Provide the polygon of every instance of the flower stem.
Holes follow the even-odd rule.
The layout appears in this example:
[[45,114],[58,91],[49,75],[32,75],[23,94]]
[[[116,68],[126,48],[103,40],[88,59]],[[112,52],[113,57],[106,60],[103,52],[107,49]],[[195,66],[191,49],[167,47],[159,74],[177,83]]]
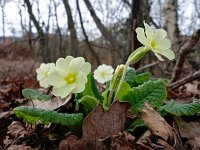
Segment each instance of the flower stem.
[[107,106],[110,106],[112,102],[113,93],[113,89],[111,87],[110,89],[108,99]]

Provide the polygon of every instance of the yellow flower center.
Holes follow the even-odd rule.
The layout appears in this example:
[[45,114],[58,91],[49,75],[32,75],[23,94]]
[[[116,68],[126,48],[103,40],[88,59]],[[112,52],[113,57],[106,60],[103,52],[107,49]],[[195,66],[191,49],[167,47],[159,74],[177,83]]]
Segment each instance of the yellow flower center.
[[45,71],[44,73],[44,77],[47,78],[48,78],[48,71]]
[[101,71],[101,76],[104,78],[107,74],[104,70],[102,73]]
[[153,49],[156,47],[156,43],[152,41],[150,44]]
[[76,81],[76,77],[74,73],[70,73],[65,77],[65,81],[69,84],[71,84],[75,82]]

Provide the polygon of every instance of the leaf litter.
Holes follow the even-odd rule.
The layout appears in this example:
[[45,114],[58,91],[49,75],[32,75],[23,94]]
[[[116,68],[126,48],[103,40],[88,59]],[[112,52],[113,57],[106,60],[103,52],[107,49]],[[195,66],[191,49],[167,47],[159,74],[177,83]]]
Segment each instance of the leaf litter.
[[[77,136],[70,133],[68,129],[59,125],[51,124],[47,126],[40,123],[33,125],[26,124],[12,113],[12,109],[17,106],[25,105],[32,106],[32,102],[22,96],[21,91],[25,88],[38,88],[36,81],[29,79],[8,79],[1,81],[0,90],[0,129],[1,133],[0,138],[0,149],[7,149],[11,150],[18,149],[28,150],[37,149],[81,149],[105,149],[122,149],[126,150],[133,149],[140,150],[161,149],[172,150],[176,149],[195,150],[200,149],[200,132],[199,118],[198,114],[191,117],[189,121],[183,117],[162,117],[147,103],[139,113],[146,127],[146,131],[140,129],[139,133],[130,133],[125,130],[129,121],[133,121],[134,117],[131,118],[129,113],[130,109],[129,105],[125,103],[114,102],[108,111],[104,111],[103,107],[99,104],[84,120],[82,126],[82,136]],[[57,99],[43,103],[33,100],[35,106],[41,108],[45,108],[53,110],[57,110],[65,112],[70,108],[64,106],[68,106],[70,102],[75,97],[68,97],[67,102],[59,101],[58,103]],[[181,95],[178,95],[180,101],[184,102],[184,97],[182,93]],[[195,96],[198,95],[199,90],[195,90]],[[187,92],[185,96],[191,96]],[[187,90],[191,92],[194,90]]]

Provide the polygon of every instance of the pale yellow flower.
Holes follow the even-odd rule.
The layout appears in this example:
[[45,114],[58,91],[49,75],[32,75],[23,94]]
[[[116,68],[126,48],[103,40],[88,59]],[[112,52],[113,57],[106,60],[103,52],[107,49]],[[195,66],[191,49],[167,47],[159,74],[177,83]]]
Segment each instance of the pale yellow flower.
[[48,79],[50,70],[54,68],[55,66],[55,64],[54,63],[50,63],[46,64],[42,63],[39,68],[36,69],[37,76],[37,80],[38,80],[41,87],[47,88],[49,86]]
[[104,83],[111,80],[113,75],[114,69],[113,70],[112,66],[107,65],[103,64],[99,66],[98,67],[94,72],[94,77],[98,82],[103,84]]
[[164,61],[164,59],[160,56],[162,55],[166,57],[171,60],[172,60],[176,57],[175,56],[174,52],[170,49],[171,45],[171,44],[170,40],[165,36],[167,36],[167,32],[165,30],[161,29],[157,29],[153,30],[149,25],[144,22],[145,30],[144,29],[140,27],[136,28],[137,37],[138,41],[144,45],[144,49],[147,50],[152,50],[156,56],[160,61]]
[[85,85],[87,81],[87,76],[91,70],[91,66],[90,63],[87,62],[86,63],[84,58],[80,57],[75,58],[71,56],[67,56],[64,60],[64,58],[60,58],[56,61],[56,65],[54,69],[52,69],[49,75],[49,84],[53,86],[53,88],[52,93],[56,96],[60,96],[62,99],[71,93],[78,93],[82,92],[85,88]]

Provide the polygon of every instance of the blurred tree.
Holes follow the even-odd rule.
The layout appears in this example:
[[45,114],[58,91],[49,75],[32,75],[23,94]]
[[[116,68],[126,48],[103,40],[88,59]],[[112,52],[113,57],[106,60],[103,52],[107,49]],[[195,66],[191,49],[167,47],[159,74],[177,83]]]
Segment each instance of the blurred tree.
[[78,56],[78,43],[77,36],[74,23],[71,10],[70,6],[68,2],[68,0],[63,0],[63,3],[67,14],[68,24],[68,29],[70,33],[70,37],[69,50],[71,51],[71,55],[74,56]]
[[39,38],[40,46],[40,48],[42,52],[42,56],[43,60],[45,63],[50,62],[50,57],[48,47],[46,45],[46,41],[44,32],[38,21],[33,13],[32,8],[32,6],[29,0],[24,0],[25,3],[28,9],[28,12],[31,20],[35,26],[37,30]]
[[7,1],[5,0],[0,0],[0,5],[2,14],[1,18],[2,16],[2,30],[3,36],[2,34],[3,40],[4,43],[5,41],[5,13],[4,9]]
[[59,51],[59,55],[61,56],[65,56],[66,54],[65,55],[65,50],[64,50],[62,45],[63,43],[63,39],[61,31],[59,24],[59,22],[57,12],[57,8],[60,4],[60,2],[57,3],[55,0],[53,0],[54,13],[56,24],[56,33],[58,33],[59,43],[59,47],[58,45]]
[[178,3],[177,5],[178,1],[176,0],[165,0],[164,7],[164,27],[166,30],[168,34],[168,36],[172,43],[172,48],[177,54],[179,47],[179,35],[178,18]]
[[123,58],[124,52],[125,51],[122,46],[121,44],[120,46],[120,42],[116,40],[116,39],[111,33],[103,24],[99,18],[96,14],[95,10],[94,9],[89,0],[84,0],[85,4],[87,7],[97,27],[101,33],[105,38],[106,40],[110,42],[111,46],[111,50],[112,50],[118,53],[118,56]]
[[79,0],[76,0],[76,3],[79,16],[81,26],[83,34],[85,38],[85,42],[86,42],[88,48],[94,57],[97,63],[97,65],[100,65],[100,60],[94,49],[92,47],[90,43],[86,32],[84,27],[83,22],[82,16],[79,4]]

